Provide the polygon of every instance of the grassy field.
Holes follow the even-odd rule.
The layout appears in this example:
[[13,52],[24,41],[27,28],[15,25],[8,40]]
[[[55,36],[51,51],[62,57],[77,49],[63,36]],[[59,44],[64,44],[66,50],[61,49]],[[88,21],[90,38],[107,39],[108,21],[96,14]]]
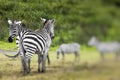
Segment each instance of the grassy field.
[[16,50],[17,49],[16,44],[15,42],[12,43],[0,41],[0,49],[9,50]]
[[[114,59],[114,55],[113,54],[109,55],[106,55],[106,61],[104,62],[101,61],[99,56],[98,52],[91,49],[83,48],[81,52],[80,61],[79,63],[75,63],[74,60],[74,56],[73,54],[69,55],[66,55],[65,61],[63,64],[62,60],[62,56],[60,54],[60,58],[58,61],[56,58],[56,49],[58,48],[51,48],[49,54],[50,54],[51,64],[46,66],[47,68],[45,69],[47,69],[45,73],[38,73],[37,70],[37,65],[38,67],[37,60],[37,55],[34,55],[31,60],[31,73],[25,76],[23,76],[22,72],[21,61],[20,63],[20,58],[12,59],[10,59],[6,57],[2,54],[0,54],[0,80],[120,80],[120,61],[117,61],[117,63]],[[9,49],[14,50],[15,47],[12,47],[8,48],[3,48],[8,50]],[[11,45],[14,46],[14,45],[15,44]]]

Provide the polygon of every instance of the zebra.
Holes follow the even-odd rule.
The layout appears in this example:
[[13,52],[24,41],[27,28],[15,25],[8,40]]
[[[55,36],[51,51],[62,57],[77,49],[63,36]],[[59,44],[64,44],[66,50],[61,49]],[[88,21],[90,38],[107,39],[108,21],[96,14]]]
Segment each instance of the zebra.
[[[11,44],[13,42],[13,38],[16,37],[16,43],[18,50],[17,54],[13,56],[8,56],[10,55],[4,54],[4,55],[10,58],[14,58],[18,57],[19,53],[19,35],[16,35],[16,32],[18,32],[15,28],[15,30],[10,30],[13,28],[14,29],[13,27],[9,26],[9,36],[8,40]],[[20,21],[15,20],[12,22],[20,25],[21,25],[21,29],[25,31],[29,31],[32,32],[32,30],[28,29],[27,28],[25,24]],[[8,23],[11,24],[11,20],[8,20]]]
[[[19,51],[19,36],[15,34],[13,33],[17,31],[16,30],[12,32],[10,31],[12,30],[9,30],[9,34],[12,35],[10,34],[14,34],[11,38],[11,36],[8,38],[9,43],[10,42],[13,42],[13,39],[16,35],[16,41],[17,47]],[[24,31],[28,31],[32,32],[32,30],[26,28],[26,25],[21,21],[16,21],[15,19],[14,23],[21,25],[21,27]],[[10,58],[14,58],[18,57],[19,53],[19,52],[18,50],[17,55],[16,53],[14,56],[12,56],[5,54],[4,55]],[[41,33],[39,29],[38,29],[34,31],[38,34]],[[47,55],[48,63],[50,66],[50,62],[49,55]],[[44,19],[41,18],[42,22],[43,22]],[[9,20],[8,19],[8,21],[9,21]],[[37,54],[37,53],[36,52],[36,54]]]
[[[52,38],[54,38],[54,24],[55,20],[53,19],[49,20],[51,19],[46,20],[48,19],[43,19],[44,23],[43,28],[42,26],[41,33],[39,35],[35,32],[24,31],[24,29],[22,32],[21,27],[22,26],[15,23],[11,23],[13,22],[9,20],[8,22],[10,27],[11,25],[14,29],[11,30],[17,29],[19,31],[16,34],[20,36],[20,39],[19,44],[22,44],[18,46],[20,47],[20,54],[22,63],[23,71],[24,75],[25,73],[29,73],[30,71],[30,66],[29,68],[30,64],[30,59],[35,52],[36,52],[40,53],[38,55],[38,72],[40,72],[40,64],[42,60],[42,72],[45,72],[45,64],[46,58],[48,54],[49,48],[52,42]],[[42,57],[41,58],[42,51],[43,53]],[[21,33],[18,33],[19,32]]]
[[59,59],[59,54],[62,53],[63,59],[64,61],[64,58],[65,54],[69,54],[74,53],[75,55],[75,62],[77,59],[77,57],[79,61],[80,52],[79,54],[80,50],[80,46],[79,43],[71,43],[69,44],[61,44],[57,51],[57,59]]
[[99,52],[101,56],[102,61],[104,61],[104,54],[107,53],[115,53],[116,57],[115,58],[117,61],[120,50],[120,44],[117,42],[106,42],[108,43],[104,42],[101,42],[97,40],[95,36],[94,36],[88,41],[88,45],[91,46],[95,46]]

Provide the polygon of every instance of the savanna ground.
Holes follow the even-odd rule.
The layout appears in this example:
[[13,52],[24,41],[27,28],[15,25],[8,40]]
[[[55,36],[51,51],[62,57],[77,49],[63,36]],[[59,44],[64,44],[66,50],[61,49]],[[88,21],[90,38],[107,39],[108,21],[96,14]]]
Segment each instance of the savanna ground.
[[[60,54],[60,58],[58,61],[56,58],[56,49],[58,48],[51,48],[49,54],[50,54],[51,64],[46,66],[46,72],[44,73],[38,73],[37,70],[37,65],[38,67],[37,60],[37,55],[34,55],[31,60],[31,73],[25,76],[23,76],[22,71],[21,63],[20,58],[12,59],[8,58],[1,53],[5,53],[4,52],[0,52],[0,80],[120,80],[120,59],[119,61],[115,61],[114,56],[113,54],[108,55],[107,53],[106,56],[106,61],[104,62],[101,61],[98,52],[93,49],[82,48],[80,59],[80,61],[79,63],[75,63],[74,60],[74,56],[73,54],[69,55],[66,55],[65,61],[63,64],[62,60],[62,56]],[[9,50],[13,50],[16,46],[6,43],[8,44],[0,42],[0,49]],[[6,52],[8,52],[7,50]],[[3,45],[5,46],[2,46]],[[10,46],[12,47],[9,47]]]

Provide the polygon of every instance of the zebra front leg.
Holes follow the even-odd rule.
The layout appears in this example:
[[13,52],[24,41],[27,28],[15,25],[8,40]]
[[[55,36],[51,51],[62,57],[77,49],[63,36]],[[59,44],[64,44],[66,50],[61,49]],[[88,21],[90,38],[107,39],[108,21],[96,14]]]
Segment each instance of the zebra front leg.
[[65,60],[65,54],[66,53],[62,52],[62,56],[63,56],[62,60],[62,64],[64,64]]
[[74,61],[77,62],[77,58],[78,56],[76,52],[73,54],[75,54],[75,58]]

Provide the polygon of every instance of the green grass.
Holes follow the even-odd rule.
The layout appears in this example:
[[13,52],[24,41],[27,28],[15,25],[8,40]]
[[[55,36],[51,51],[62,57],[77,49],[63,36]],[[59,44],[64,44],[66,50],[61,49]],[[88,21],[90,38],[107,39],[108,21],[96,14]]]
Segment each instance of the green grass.
[[[34,55],[31,60],[31,73],[25,76],[23,76],[22,71],[21,63],[20,58],[12,59],[10,59],[6,57],[2,54],[0,54],[0,80],[120,80],[120,76],[119,78],[120,72],[120,65],[119,61],[117,62],[115,62],[114,57],[111,53],[111,55],[106,55],[106,61],[102,63],[100,59],[99,54],[95,51],[90,49],[90,50],[86,48],[81,51],[80,62],[81,63],[75,63],[74,60],[74,56],[73,54],[69,55],[65,55],[65,60],[63,64],[62,60],[62,56],[60,54],[60,58],[58,61],[56,58],[56,49],[58,48],[51,48],[49,53],[51,61],[51,65],[47,65],[46,68],[46,72],[44,73],[38,73],[37,70],[37,65],[38,67],[37,60],[37,55]],[[4,49],[6,49],[5,47]]]
[[0,49],[9,50],[13,50],[18,49],[16,47],[16,43],[15,42],[11,43],[2,41],[0,41]]

